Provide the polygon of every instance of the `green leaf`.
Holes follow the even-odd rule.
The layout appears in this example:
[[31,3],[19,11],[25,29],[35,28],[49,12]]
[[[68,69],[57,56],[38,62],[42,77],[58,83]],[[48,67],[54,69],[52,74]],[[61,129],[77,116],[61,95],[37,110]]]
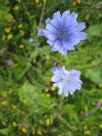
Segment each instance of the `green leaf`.
[[87,32],[88,33],[88,37],[97,36],[98,36],[102,33],[102,29],[100,28],[102,28],[102,24],[97,24],[99,25],[94,25],[89,28]]
[[102,82],[102,75],[101,71],[97,70],[98,71],[89,69],[87,70],[86,70],[84,74],[86,78],[91,79],[89,80],[97,84],[101,84]]

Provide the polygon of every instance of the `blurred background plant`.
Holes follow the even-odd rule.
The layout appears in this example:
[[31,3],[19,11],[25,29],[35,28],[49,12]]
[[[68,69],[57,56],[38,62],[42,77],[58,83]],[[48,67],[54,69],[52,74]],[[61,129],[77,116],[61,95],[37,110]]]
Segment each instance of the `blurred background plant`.
[[[102,39],[102,4],[101,0],[50,0],[1,0],[0,3],[0,136],[68,136],[102,136]],[[64,64],[67,69],[75,69],[80,70],[82,74],[81,78],[83,82],[82,90],[69,97],[64,99],[62,104],[61,113],[59,113],[58,106],[58,98],[57,89],[53,87],[50,81],[52,74],[50,68],[60,60],[60,53],[51,53],[50,48],[47,44],[45,38],[41,38],[37,36],[37,30],[39,27],[44,25],[44,20],[49,17],[51,17],[54,12],[58,10],[63,11],[69,9],[76,12],[79,14],[78,19],[80,21],[85,21],[87,25],[86,31],[88,34],[88,39],[78,45],[76,51],[69,52],[68,55],[62,58]]]

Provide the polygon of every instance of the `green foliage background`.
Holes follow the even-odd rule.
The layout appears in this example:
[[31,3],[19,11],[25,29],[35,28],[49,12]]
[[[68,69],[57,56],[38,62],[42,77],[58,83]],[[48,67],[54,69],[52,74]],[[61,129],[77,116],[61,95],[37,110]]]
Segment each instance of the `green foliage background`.
[[[101,0],[43,0],[0,0],[0,136],[85,136],[102,136],[102,4]],[[79,14],[78,18],[79,22],[85,21],[87,25],[86,31],[88,35],[88,39],[80,43],[77,47],[75,51],[68,52],[68,56],[63,56],[61,62],[61,57],[59,53],[54,53],[50,52],[50,48],[46,42],[46,38],[38,37],[37,33],[38,27],[44,26],[44,20],[49,17],[52,17],[53,13],[58,10],[62,12],[68,9]],[[83,82],[82,89],[74,94],[66,98],[60,99],[57,93],[57,89],[53,87],[50,80],[52,76],[50,69],[57,61],[66,67],[66,69],[75,69],[80,70],[82,74],[81,79]],[[29,42],[29,38],[34,38],[32,43]]]

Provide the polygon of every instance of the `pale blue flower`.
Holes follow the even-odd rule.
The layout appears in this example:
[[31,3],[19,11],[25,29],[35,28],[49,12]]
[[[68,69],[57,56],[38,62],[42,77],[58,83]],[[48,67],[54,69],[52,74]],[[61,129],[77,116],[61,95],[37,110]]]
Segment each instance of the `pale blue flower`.
[[29,39],[30,44],[31,43],[33,42],[33,38],[31,36]]
[[70,10],[65,11],[61,16],[61,13],[59,11],[55,13],[54,12],[53,19],[48,18],[45,22],[46,23],[46,27],[44,28],[42,28],[38,30],[38,35],[47,37],[47,43],[52,47],[51,50],[54,51],[58,51],[62,54],[66,55],[68,50],[75,50],[75,47],[81,40],[85,40],[87,38],[87,34],[85,32],[81,32],[85,27],[86,29],[86,26],[84,22],[78,23],[76,19],[77,19],[77,14],[73,12],[74,13],[70,13]]
[[59,69],[54,71],[53,72],[54,75],[51,80],[52,81],[54,82],[53,86],[58,87],[58,93],[59,95],[63,94],[65,94],[63,95],[67,97],[69,94],[73,94],[76,90],[80,90],[81,88],[82,81],[80,79],[80,72],[75,70],[69,70],[71,71],[65,70],[65,68],[63,67]]

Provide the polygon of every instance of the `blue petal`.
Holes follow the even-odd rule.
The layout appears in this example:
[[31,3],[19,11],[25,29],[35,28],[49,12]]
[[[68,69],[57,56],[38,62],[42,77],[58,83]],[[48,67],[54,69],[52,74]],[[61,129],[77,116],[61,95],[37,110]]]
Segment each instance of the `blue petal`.
[[46,29],[50,31],[51,32],[56,34],[57,32],[55,27],[50,24],[49,23],[46,27]]
[[86,28],[86,26],[85,22],[81,22],[80,24],[79,22],[77,27],[79,31],[80,31]]
[[68,95],[69,94],[67,85],[65,85],[64,88],[64,96],[67,97]]
[[52,77],[51,81],[56,82],[60,82],[61,80],[60,74],[59,76],[57,75],[56,75]]
[[61,15],[60,11],[56,11],[58,12],[55,12],[53,16],[54,18],[61,17]]
[[49,35],[47,36],[49,40],[56,40],[57,38],[57,36],[55,35]]
[[62,44],[60,40],[57,40],[54,45],[54,49],[55,48],[59,50],[62,48]]
[[54,19],[56,19],[58,23],[59,26],[62,26],[62,21],[60,12],[59,11],[55,13],[54,13],[53,17],[54,15]]
[[63,92],[63,88],[59,88],[58,93],[60,96]]
[[46,25],[50,23],[51,21],[51,19],[49,18],[45,20]]
[[57,49],[53,47],[52,46],[51,51],[55,52],[59,50]]
[[46,36],[47,38],[47,36],[49,33],[50,32],[43,28],[39,29],[38,30],[38,35],[41,36]]
[[87,39],[87,34],[85,32],[81,32],[79,33],[80,35],[80,40],[84,40]]
[[69,42],[63,41],[63,45],[65,49],[70,50],[75,50],[74,46],[73,45],[68,43]]
[[47,40],[47,42],[50,46],[54,45],[54,44],[56,41],[57,40],[53,41],[55,40]]
[[68,29],[67,30],[69,29],[66,27],[68,27],[71,20],[72,19],[70,15],[68,15],[65,20],[64,23],[64,30]]
[[77,13],[73,12],[71,15],[71,16],[75,21],[78,15]]
[[67,16],[70,15],[70,10],[65,11],[62,15],[62,19],[63,23],[64,23]]
[[45,29],[41,28],[42,29],[38,29],[38,35],[40,36],[44,36],[45,35],[44,32]]
[[64,55],[67,55],[67,51],[64,47],[60,49],[59,52],[60,52]]
[[51,20],[51,22],[52,26],[56,28],[57,29],[60,27],[57,19],[55,18]]

